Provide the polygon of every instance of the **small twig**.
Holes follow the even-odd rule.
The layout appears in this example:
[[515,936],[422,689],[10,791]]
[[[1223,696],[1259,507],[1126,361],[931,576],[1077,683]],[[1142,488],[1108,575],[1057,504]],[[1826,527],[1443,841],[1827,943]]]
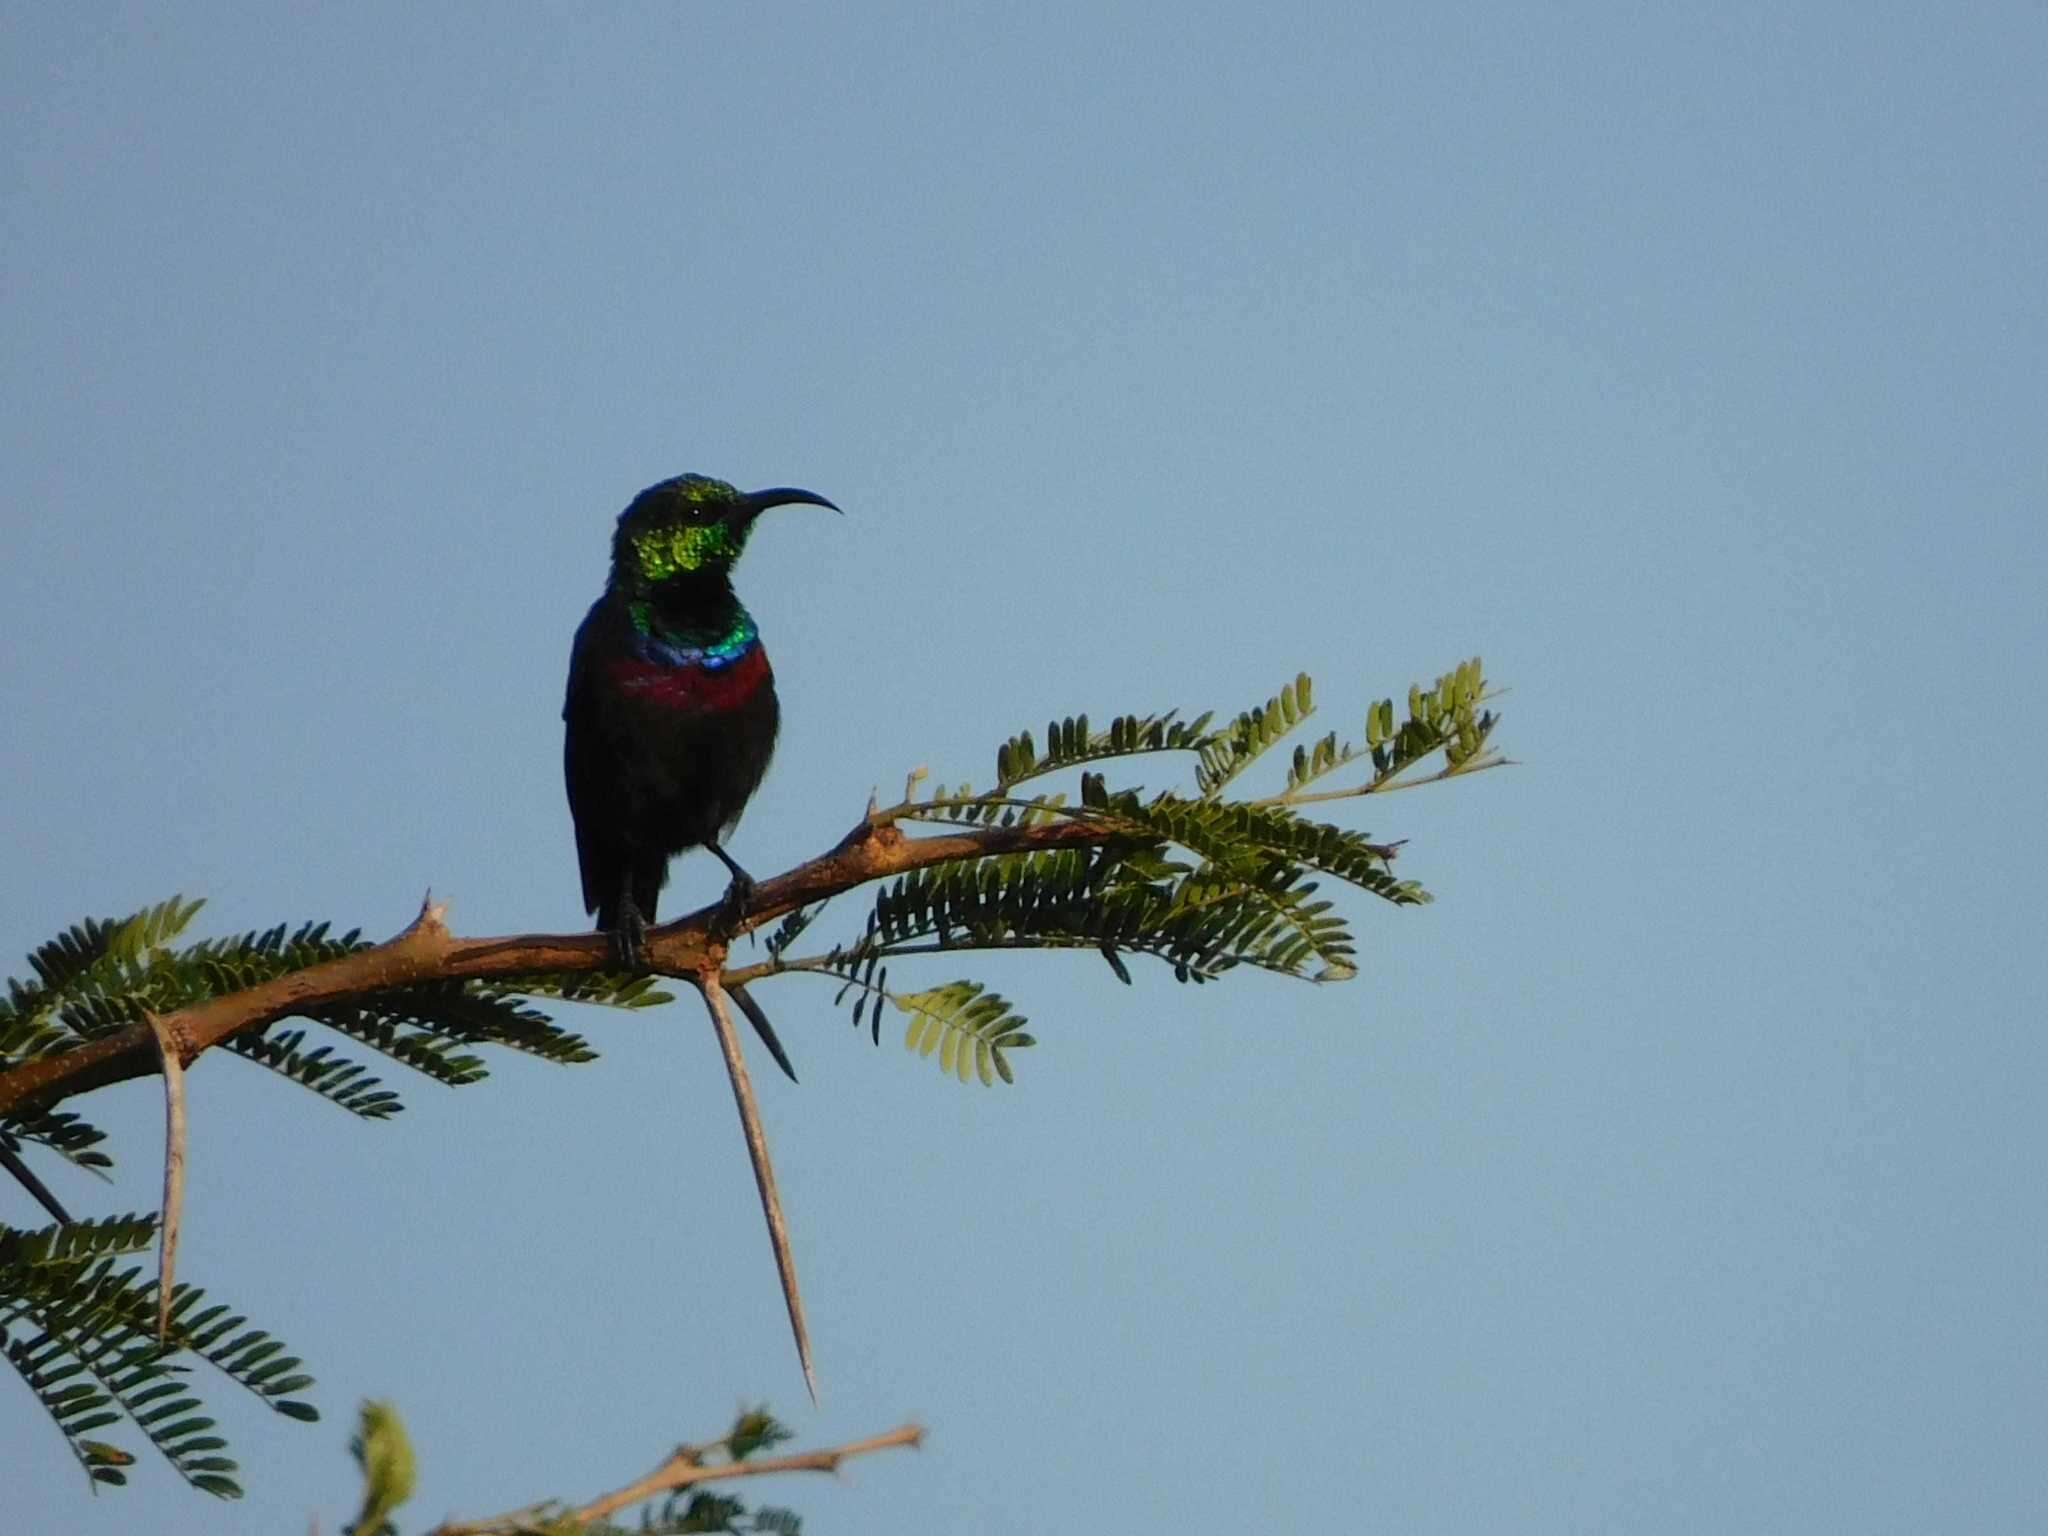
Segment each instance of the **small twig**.
[[1248,802],[1257,806],[1295,806],[1358,798],[1410,789],[1498,767],[1516,765],[1515,760],[1490,752],[1479,758],[1412,779],[1401,777],[1406,770],[1358,786],[1312,793],[1285,792]]
[[185,1178],[186,1144],[186,1112],[184,1082],[184,1066],[175,1033],[160,1016],[145,1010],[144,1019],[154,1036],[160,1057],[166,1104],[166,1132],[163,1199],[160,1232],[157,1326],[159,1345],[168,1342],[176,1254],[181,1226]]
[[550,1516],[547,1512],[559,1507],[543,1502],[485,1520],[442,1523],[428,1536],[483,1536],[513,1532],[551,1519],[586,1525],[654,1496],[706,1482],[795,1471],[836,1472],[843,1462],[865,1454],[904,1446],[921,1447],[924,1429],[908,1422],[888,1432],[828,1449],[772,1457],[705,1463],[705,1454],[725,1447],[726,1443],[681,1446],[650,1473],[567,1514]]
[[843,1460],[895,1446],[921,1446],[924,1431],[920,1425],[906,1424],[886,1433],[826,1450],[707,1464],[702,1459],[707,1447],[683,1446],[647,1475],[576,1510],[570,1518],[586,1524],[658,1494],[714,1480],[796,1471],[836,1472]]
[[807,1329],[787,1227],[769,1155],[765,1131],[721,981],[717,954],[695,978],[712,1018],[733,1089],[807,1389],[814,1406],[818,1403],[818,1391]]

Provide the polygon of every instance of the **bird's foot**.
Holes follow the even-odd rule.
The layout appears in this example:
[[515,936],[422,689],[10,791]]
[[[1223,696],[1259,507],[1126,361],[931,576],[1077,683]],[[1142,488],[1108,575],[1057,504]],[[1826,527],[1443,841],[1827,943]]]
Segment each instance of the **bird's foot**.
[[735,929],[751,912],[757,888],[754,880],[743,871],[736,871],[721,902],[713,915],[710,926],[711,932],[715,937],[722,939],[729,937]]
[[616,924],[608,932],[613,957],[620,967],[628,971],[637,971],[641,969],[647,929],[646,922],[634,905],[627,904],[620,910]]

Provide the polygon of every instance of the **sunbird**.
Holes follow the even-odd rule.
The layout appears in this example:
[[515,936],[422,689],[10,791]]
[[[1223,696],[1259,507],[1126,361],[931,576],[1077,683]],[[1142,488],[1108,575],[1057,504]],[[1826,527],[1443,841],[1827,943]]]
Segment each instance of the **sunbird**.
[[[704,475],[686,474],[650,486],[635,497],[617,520],[608,584],[575,633],[564,708],[566,789],[575,828],[584,902],[623,967],[637,969],[672,856],[699,846],[708,848],[731,872],[723,909],[728,919],[745,913],[754,881],[723,846],[769,766],[781,718],[772,671],[754,620],[733,590],[732,575],[757,517],[769,508],[796,503],[841,510],[813,491],[784,487],[748,492]],[[756,1006],[737,993],[758,1028],[766,1025]]]

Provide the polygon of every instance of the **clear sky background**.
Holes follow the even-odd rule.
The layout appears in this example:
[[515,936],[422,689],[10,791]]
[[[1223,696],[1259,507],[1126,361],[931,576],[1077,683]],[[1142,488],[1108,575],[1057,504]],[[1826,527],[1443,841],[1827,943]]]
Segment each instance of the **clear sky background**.
[[[952,1086],[887,1034],[879,1052],[804,978],[764,991],[804,1079],[760,1078],[815,1332],[824,1407],[805,1403],[725,1079],[700,1009],[582,1017],[605,1059],[576,1070],[511,1061],[462,1094],[413,1081],[399,1122],[372,1127],[225,1056],[195,1070],[186,1267],[305,1354],[326,1421],[302,1428],[216,1388],[250,1491],[224,1508],[144,1458],[133,1490],[91,1497],[19,1383],[0,1377],[0,1525],[27,1533],[332,1531],[355,1495],[344,1445],[360,1398],[395,1398],[423,1462],[413,1524],[611,1487],[764,1397],[818,1444],[923,1419],[929,1447],[774,1491],[817,1531],[1923,1532],[2048,1525],[2039,771],[2048,495],[2044,181],[2048,16],[2038,5],[1624,6],[7,6],[0,50],[4,502],[0,944],[16,956],[74,919],[201,893],[200,933],[316,916],[386,935],[433,889],[468,934],[583,927],[558,758],[564,661],[626,499],[675,471],[816,488],[849,514],[772,513],[740,573],[782,681],[784,746],[734,848],[761,875],[824,848],[912,767],[986,782],[999,740],[1056,712],[1245,707],[1306,668],[1328,727],[1357,735],[1367,700],[1483,653],[1519,768],[1360,808],[1440,899],[1414,912],[1355,902],[1363,975],[1322,990],[1249,974],[1194,993],[1153,968],[1127,991],[1092,956],[934,967],[995,982],[1041,1036],[1010,1091]],[[56,1167],[59,1193],[95,1212],[154,1205],[159,1098],[142,1082],[80,1105],[118,1132],[116,1188]],[[720,871],[701,854],[679,865],[670,910],[716,895]]]

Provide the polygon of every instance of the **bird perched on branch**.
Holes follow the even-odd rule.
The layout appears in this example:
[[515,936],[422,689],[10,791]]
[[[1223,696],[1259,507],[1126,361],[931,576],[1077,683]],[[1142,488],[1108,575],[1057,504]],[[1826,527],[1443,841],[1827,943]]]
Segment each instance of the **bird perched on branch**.
[[[840,509],[809,490],[777,488],[745,493],[720,480],[688,473],[653,485],[636,496],[617,521],[608,585],[575,634],[564,710],[566,785],[575,828],[586,912],[594,912],[621,965],[636,969],[671,856],[702,845],[718,857],[732,874],[724,905],[729,919],[744,913],[754,882],[722,845],[767,770],[778,730],[779,710],[771,670],[754,621],[734,593],[731,576],[756,518],[768,508],[797,503]],[[741,1001],[759,1028],[758,1008]]]

